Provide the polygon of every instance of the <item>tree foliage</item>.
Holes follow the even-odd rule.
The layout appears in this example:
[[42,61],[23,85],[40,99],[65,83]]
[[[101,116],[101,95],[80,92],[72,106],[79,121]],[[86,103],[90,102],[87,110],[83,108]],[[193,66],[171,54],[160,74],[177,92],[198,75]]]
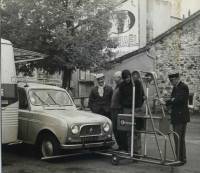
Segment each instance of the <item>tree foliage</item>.
[[1,33],[2,37],[11,41],[15,47],[35,51],[46,54],[48,55],[47,59],[38,63],[34,62],[29,66],[42,68],[51,73],[65,69],[73,69],[74,67],[81,68],[87,68],[101,65],[102,63],[108,55],[102,54],[102,49],[112,44],[112,41],[108,39],[108,36],[111,25],[109,19],[113,9],[119,2],[110,0],[3,0],[1,11],[2,15],[1,28]]

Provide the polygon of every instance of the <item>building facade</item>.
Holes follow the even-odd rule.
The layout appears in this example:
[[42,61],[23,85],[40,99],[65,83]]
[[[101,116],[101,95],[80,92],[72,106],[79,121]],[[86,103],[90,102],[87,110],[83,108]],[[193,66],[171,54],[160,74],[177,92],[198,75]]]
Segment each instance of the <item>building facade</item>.
[[108,77],[107,81],[112,85],[112,77],[115,71],[119,70],[128,69],[132,71],[136,70],[155,71],[157,74],[160,91],[165,91],[169,94],[171,93],[170,89],[171,89],[169,80],[168,79],[168,71],[175,69],[179,71],[181,75],[181,79],[189,86],[190,94],[190,104],[194,110],[200,110],[200,52],[200,11],[197,12],[171,28],[165,32],[153,39],[144,47],[138,50],[125,55],[117,59],[110,62],[110,70],[106,70],[105,72]]
[[181,21],[171,16],[175,14],[171,1],[170,0],[127,0],[122,3],[116,7],[116,8],[111,19],[112,25],[113,23],[110,33],[110,37],[118,42],[118,47],[114,49],[115,55],[112,59],[117,58],[138,49],[145,46],[147,42],[164,32],[174,25]]
[[184,20],[180,23],[176,25],[166,32],[154,39],[150,47],[150,53],[156,55],[156,66],[155,70],[157,73],[160,80],[160,88],[164,88],[169,85],[169,81],[167,79],[167,74],[171,69],[175,69],[179,71],[181,75],[182,80],[188,84],[190,91],[194,104],[194,109],[199,111],[200,107],[200,73],[199,75],[200,67],[200,29],[199,31],[200,25],[200,11],[198,11],[192,15]]

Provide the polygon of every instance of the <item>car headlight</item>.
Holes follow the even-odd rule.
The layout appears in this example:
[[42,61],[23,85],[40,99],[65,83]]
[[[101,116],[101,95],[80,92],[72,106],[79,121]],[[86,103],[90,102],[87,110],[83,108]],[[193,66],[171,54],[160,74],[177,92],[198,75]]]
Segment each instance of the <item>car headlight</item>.
[[75,135],[79,133],[79,126],[77,125],[73,125],[71,128],[72,133]]
[[108,124],[107,122],[103,124],[103,128],[104,132],[109,132],[110,128],[109,122]]

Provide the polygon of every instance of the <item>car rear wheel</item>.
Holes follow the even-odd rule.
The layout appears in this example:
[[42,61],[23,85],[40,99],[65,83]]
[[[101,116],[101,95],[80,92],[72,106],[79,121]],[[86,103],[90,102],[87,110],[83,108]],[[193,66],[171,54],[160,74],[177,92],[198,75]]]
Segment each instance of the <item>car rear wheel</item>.
[[42,136],[39,144],[39,148],[41,157],[49,157],[59,155],[60,150],[59,147],[59,143],[56,138],[52,135],[47,134]]

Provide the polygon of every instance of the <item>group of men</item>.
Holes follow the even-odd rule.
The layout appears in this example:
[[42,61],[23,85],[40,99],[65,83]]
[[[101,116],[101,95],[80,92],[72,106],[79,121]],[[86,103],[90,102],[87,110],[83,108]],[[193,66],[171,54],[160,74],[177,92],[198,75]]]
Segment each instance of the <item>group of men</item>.
[[[138,73],[131,74],[130,70],[116,71],[113,77],[115,83],[115,87],[113,90],[111,86],[105,84],[105,77],[103,73],[97,75],[96,77],[98,85],[94,87],[91,91],[89,98],[89,106],[92,112],[103,115],[111,119],[113,124],[113,130],[115,137],[117,143],[119,147],[118,149],[130,152],[131,132],[123,131],[119,131],[117,128],[117,118],[118,114],[132,114],[132,109],[133,87],[135,85],[135,111],[141,108],[143,104],[145,99],[143,87],[139,78]],[[189,90],[187,85],[183,83],[180,79],[179,73],[174,73],[168,75],[170,81],[173,87],[170,100],[160,99],[160,103],[165,105],[171,108],[171,122],[174,130],[179,136],[179,140],[175,137],[175,147],[178,158],[181,162],[181,165],[186,163],[185,135],[186,131],[187,122],[190,121],[188,105],[189,94]],[[134,153],[140,155],[141,153],[141,133],[135,131],[134,136]],[[144,126],[141,119],[136,120],[136,129],[139,129]]]
[[[97,82],[98,85],[94,87],[91,91],[89,98],[89,106],[92,112],[103,115],[111,119],[113,124],[113,130],[115,137],[117,143],[119,147],[119,150],[123,150],[127,152],[131,151],[130,150],[130,142],[131,134],[130,132],[122,131],[118,131],[117,128],[117,115],[121,113],[126,114],[131,114],[132,108],[132,104],[133,86],[134,84],[136,89],[135,104],[135,108],[138,108],[142,106],[144,99],[144,92],[140,82],[137,78],[137,75],[134,79],[133,83],[131,79],[131,74],[129,70],[124,70],[121,72],[122,71],[117,71],[114,75],[113,77],[116,85],[114,89],[111,87],[105,84],[104,78],[104,74],[99,74],[96,76]],[[136,154],[140,154],[139,153],[141,149],[141,136],[139,133],[135,133],[134,136],[134,141],[135,145],[134,150]]]

